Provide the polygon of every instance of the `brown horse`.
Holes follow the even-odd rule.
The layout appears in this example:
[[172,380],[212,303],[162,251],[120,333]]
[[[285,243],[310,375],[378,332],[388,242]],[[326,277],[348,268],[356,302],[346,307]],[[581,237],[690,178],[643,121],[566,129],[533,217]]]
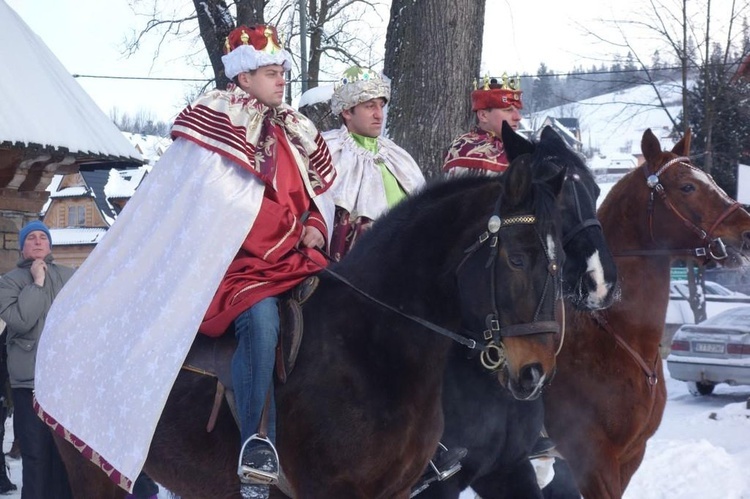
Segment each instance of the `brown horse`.
[[[560,300],[561,235],[557,202],[565,177],[565,170],[544,180],[536,179],[530,160],[516,160],[501,178],[470,177],[436,184],[401,203],[379,220],[341,262],[322,274],[319,287],[303,307],[305,331],[295,368],[284,385],[276,385],[280,461],[286,479],[285,490],[295,498],[406,498],[434,452],[443,429],[441,398],[443,372],[452,341],[438,332],[481,350],[490,341],[503,341],[508,359],[502,378],[520,399],[537,395],[554,371],[557,327],[554,314]],[[152,441],[144,471],[175,494],[188,498],[238,497],[237,456],[239,452],[239,433],[226,403],[222,402],[213,432],[205,431],[216,391],[215,379],[182,371],[175,382]],[[76,498],[117,497],[122,491],[94,489],[108,486],[70,445],[61,445]],[[341,277],[365,293],[393,306],[389,308],[353,290]]]
[[647,441],[659,426],[665,405],[666,393],[659,350],[669,297],[670,265],[675,258],[715,259],[730,267],[742,264],[742,253],[750,241],[750,215],[720,189],[709,175],[691,165],[688,157],[690,134],[678,142],[671,152],[662,151],[658,139],[647,129],[642,138],[643,165],[620,180],[605,199],[598,213],[610,250],[616,258],[622,298],[605,311],[589,313],[567,309],[567,338],[558,360],[558,373],[544,394],[546,427],[570,466],[584,498],[620,498],[643,458]]

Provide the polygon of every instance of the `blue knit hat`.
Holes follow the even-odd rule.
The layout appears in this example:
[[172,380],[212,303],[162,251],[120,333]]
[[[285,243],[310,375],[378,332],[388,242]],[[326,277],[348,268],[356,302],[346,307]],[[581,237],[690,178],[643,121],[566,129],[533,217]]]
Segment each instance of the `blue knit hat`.
[[52,241],[49,229],[43,222],[37,220],[29,223],[22,228],[19,233],[19,249],[22,250],[26,239],[29,234],[34,231],[42,231],[46,234],[51,246],[52,245]]

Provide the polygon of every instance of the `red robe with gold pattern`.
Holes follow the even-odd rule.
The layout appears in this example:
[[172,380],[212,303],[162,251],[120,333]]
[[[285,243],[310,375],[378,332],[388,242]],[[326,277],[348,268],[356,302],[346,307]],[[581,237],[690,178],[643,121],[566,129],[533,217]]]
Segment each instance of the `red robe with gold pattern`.
[[473,172],[489,174],[499,174],[505,171],[508,167],[509,162],[505,153],[502,141],[494,134],[477,127],[471,131],[458,137],[451,145],[444,159],[443,171],[446,175],[451,176],[460,173]]
[[[215,98],[202,105],[199,101],[186,109],[176,120],[172,135],[185,137],[234,160],[261,180],[265,189],[256,219],[223,278],[207,311],[199,331],[209,336],[221,336],[237,316],[264,298],[281,294],[326,266],[327,261],[318,250],[310,248],[297,248],[304,226],[317,228],[327,239],[329,232],[326,222],[312,198],[327,190],[335,176],[327,146],[320,135],[306,118],[289,108],[267,108],[238,89],[229,93],[229,106],[222,107]],[[236,112],[237,104],[256,119],[237,126],[237,117],[247,114]],[[216,127],[218,122],[218,130],[210,130],[207,126]]]

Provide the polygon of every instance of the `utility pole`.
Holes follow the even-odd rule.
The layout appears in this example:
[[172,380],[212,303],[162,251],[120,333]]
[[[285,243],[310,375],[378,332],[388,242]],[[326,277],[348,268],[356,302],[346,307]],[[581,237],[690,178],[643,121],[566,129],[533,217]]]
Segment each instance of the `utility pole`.
[[301,62],[301,94],[308,90],[308,62],[307,39],[307,9],[306,0],[299,0],[300,22],[300,40]]

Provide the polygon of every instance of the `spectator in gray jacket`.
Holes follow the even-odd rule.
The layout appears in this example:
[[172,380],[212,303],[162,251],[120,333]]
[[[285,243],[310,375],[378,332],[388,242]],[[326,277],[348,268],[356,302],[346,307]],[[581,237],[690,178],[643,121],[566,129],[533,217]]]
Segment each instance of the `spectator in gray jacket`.
[[66,499],[71,497],[67,476],[52,436],[52,430],[36,415],[33,405],[34,376],[37,347],[47,314],[53,301],[73,273],[74,269],[53,264],[50,230],[40,221],[32,221],[20,230],[18,239],[21,257],[17,264],[17,268],[0,277],[0,317],[7,323],[7,339],[8,369],[14,407],[14,432],[20,443],[23,473],[22,480],[22,499]]

